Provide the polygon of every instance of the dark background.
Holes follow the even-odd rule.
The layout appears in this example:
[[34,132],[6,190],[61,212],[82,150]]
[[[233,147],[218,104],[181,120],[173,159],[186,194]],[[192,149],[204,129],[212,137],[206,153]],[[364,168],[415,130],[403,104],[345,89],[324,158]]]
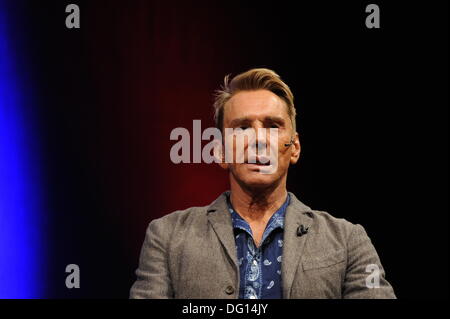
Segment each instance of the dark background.
[[[15,48],[24,74],[32,84],[36,108],[32,110],[39,127],[43,159],[47,253],[44,298],[128,298],[147,224],[152,220],[178,209],[209,204],[228,187],[227,174],[212,164],[172,164],[168,154],[174,142],[169,140],[170,131],[176,127],[187,127],[192,133],[192,119],[202,119],[202,129],[212,126],[212,94],[228,73],[236,74],[254,67],[268,67],[279,73],[295,94],[302,148],[302,159],[289,173],[288,188],[308,206],[364,226],[378,251],[389,280],[399,298],[448,298],[448,23],[447,2],[376,1],[381,11],[381,29],[367,29],[365,7],[372,2],[340,1],[298,3],[253,1],[245,2],[55,1],[15,1],[9,7],[14,18]],[[79,264],[81,271],[81,289],[65,288],[65,266],[72,263]],[[81,10],[81,29],[67,29],[65,8],[68,3],[77,3]]]

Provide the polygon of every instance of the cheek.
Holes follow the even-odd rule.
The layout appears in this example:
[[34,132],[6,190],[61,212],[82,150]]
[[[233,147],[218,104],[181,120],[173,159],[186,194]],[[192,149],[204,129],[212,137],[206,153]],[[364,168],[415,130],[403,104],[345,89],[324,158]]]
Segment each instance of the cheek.
[[226,162],[230,164],[233,163],[236,158],[236,146],[232,139],[226,139],[226,140],[224,144],[223,152],[225,159]]
[[290,148],[293,146],[285,146],[285,143],[279,143],[278,146],[278,157],[280,161],[283,161],[290,158],[291,150]]
[[291,156],[291,151],[289,147],[285,147],[284,144],[282,145],[280,145],[280,149],[278,153],[278,166],[277,171],[281,173],[282,173],[287,170],[290,164]]

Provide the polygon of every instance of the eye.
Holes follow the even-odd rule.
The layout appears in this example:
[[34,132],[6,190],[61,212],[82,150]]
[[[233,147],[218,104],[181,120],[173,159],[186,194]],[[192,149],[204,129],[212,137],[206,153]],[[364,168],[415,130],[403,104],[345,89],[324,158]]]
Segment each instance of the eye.
[[245,130],[249,128],[248,126],[240,126],[239,128],[243,130]]

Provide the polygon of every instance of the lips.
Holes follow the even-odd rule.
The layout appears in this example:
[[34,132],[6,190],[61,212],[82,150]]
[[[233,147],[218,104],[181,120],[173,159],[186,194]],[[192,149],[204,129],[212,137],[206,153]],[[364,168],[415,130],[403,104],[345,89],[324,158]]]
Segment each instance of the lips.
[[250,163],[248,159],[246,159],[245,164],[255,165],[264,166],[270,166],[271,164],[270,158],[269,157],[265,157],[259,156],[261,157],[257,157],[255,162]]

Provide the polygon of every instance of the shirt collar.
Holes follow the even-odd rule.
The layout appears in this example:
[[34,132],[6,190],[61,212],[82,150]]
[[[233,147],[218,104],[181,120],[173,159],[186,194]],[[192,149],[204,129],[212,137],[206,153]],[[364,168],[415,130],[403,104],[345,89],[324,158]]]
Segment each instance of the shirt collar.
[[[286,209],[290,202],[290,197],[289,192],[285,201],[283,205],[272,215],[267,224],[266,228],[264,232],[268,234],[275,229],[278,228],[284,229],[284,224]],[[227,200],[228,209],[231,215],[233,227],[235,229],[242,229],[252,235],[252,232],[248,223],[236,212],[232,206],[229,194]]]

